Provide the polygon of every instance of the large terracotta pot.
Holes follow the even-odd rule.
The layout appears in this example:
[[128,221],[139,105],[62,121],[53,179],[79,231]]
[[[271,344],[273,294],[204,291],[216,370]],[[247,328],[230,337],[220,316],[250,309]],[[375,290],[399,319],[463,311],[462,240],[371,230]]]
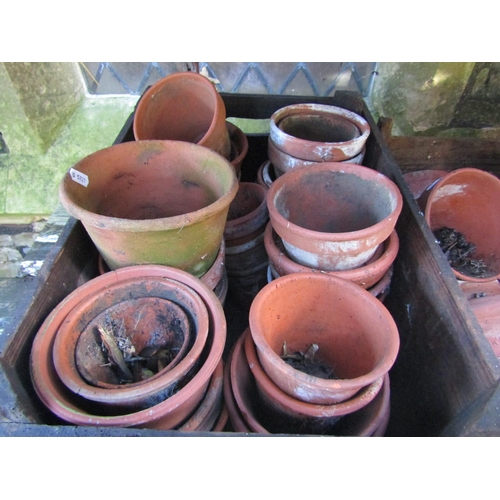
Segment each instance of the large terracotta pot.
[[168,76],[155,83],[143,94],[136,107],[134,115],[133,126],[134,135],[136,140],[166,140],[185,141],[199,144],[215,151],[229,160],[231,148],[229,134],[226,124],[226,112],[224,103],[213,83],[200,74],[189,72],[180,72]]
[[238,183],[233,168],[227,160],[206,148],[180,141],[133,141],[112,146],[87,156],[66,173],[60,185],[59,193],[62,204],[70,214],[81,221],[110,269],[140,264],[159,264],[178,268],[199,277],[206,273],[215,260],[221,244],[229,206],[238,191]]
[[[65,421],[76,425],[99,426],[141,427],[164,429],[172,429],[186,421],[198,407],[206,392],[211,379],[222,357],[226,336],[226,323],[223,309],[215,294],[198,279],[181,270],[159,266],[143,266],[129,267],[108,273],[89,281],[78,288],[64,299],[46,318],[34,339],[30,360],[30,371],[35,391],[48,409]],[[55,369],[53,359],[53,350],[55,338],[59,329],[73,309],[99,286],[105,287],[127,279],[139,277],[176,280],[189,286],[201,297],[207,308],[209,315],[209,332],[205,349],[201,358],[199,368],[182,388],[166,399],[148,408],[124,414],[110,415],[102,410],[100,406],[88,401],[82,401],[62,383]]]
[[339,107],[319,104],[295,104],[279,109],[271,116],[269,140],[280,150],[290,156],[304,160],[320,162],[337,162],[349,159],[358,155],[365,146],[370,130],[369,124],[365,119],[353,112]]
[[[101,283],[68,314],[56,334],[53,350],[54,367],[61,381],[80,398],[115,408],[145,408],[165,399],[185,384],[198,366],[208,336],[209,324],[207,308],[200,296],[189,286],[177,280],[138,277],[125,280],[103,288]],[[176,337],[183,338],[178,344],[185,349],[175,365],[170,364],[154,375],[144,380],[121,384],[115,370],[108,365],[107,356],[103,353],[101,337],[96,332],[99,327],[112,327],[135,347],[135,355],[140,356],[145,349],[160,348],[171,350],[176,344]],[[183,341],[186,336],[191,341],[185,345]]]
[[337,404],[325,405],[312,404],[293,398],[279,388],[267,375],[261,367],[249,329],[243,335],[243,349],[245,353],[246,359],[254,378],[259,398],[270,419],[275,421],[282,431],[299,431],[305,433],[325,433],[335,425],[343,416],[361,409],[374,399],[382,387],[383,383],[383,377],[381,377],[360,391],[353,397],[343,402]]
[[469,256],[475,259],[483,261],[486,266],[485,275],[468,274],[452,267],[453,271],[458,278],[465,281],[485,282],[500,278],[500,219],[498,215],[500,211],[500,179],[490,173],[474,168],[462,168],[454,171],[443,177],[432,189],[427,200],[425,211],[425,219],[432,231],[447,227],[455,230],[461,233],[469,243],[473,244],[476,248]]
[[[392,265],[397,255],[399,248],[399,239],[394,229],[389,238],[380,245],[370,260],[361,266],[354,269],[339,271],[331,271],[317,270],[319,272],[325,272],[353,282],[361,286],[366,289],[369,289],[382,279]],[[270,264],[279,276],[300,272],[310,272],[315,271],[315,269],[305,266],[294,261],[287,255],[286,250],[281,239],[274,230],[271,223],[268,223],[265,232],[264,241]]]
[[373,256],[378,246],[386,240],[393,231],[402,208],[402,196],[396,185],[384,175],[372,169],[359,165],[335,163],[323,163],[306,168],[290,171],[275,180],[267,192],[267,201],[271,223],[275,231],[281,238],[289,256],[295,261],[307,267],[329,271],[341,271],[353,269],[361,266]]
[[[335,404],[346,400],[387,373],[394,363],[399,349],[399,336],[397,326],[385,306],[371,294],[356,284],[331,275],[316,273],[296,273],[275,279],[258,293],[251,305],[249,315],[249,326],[261,365],[273,382],[285,392],[296,399],[315,404]],[[307,374],[282,360],[285,342],[287,353],[306,352],[315,343],[318,349],[314,358],[333,371],[334,378],[329,379]]]
[[[283,152],[276,147],[272,141],[269,141],[268,146],[268,151],[269,159],[273,166],[276,177],[278,177],[291,170],[299,168],[306,168],[321,162],[316,161],[316,162],[293,157]],[[342,161],[342,163],[349,163],[362,164],[366,148],[363,148],[359,154],[354,157]]]

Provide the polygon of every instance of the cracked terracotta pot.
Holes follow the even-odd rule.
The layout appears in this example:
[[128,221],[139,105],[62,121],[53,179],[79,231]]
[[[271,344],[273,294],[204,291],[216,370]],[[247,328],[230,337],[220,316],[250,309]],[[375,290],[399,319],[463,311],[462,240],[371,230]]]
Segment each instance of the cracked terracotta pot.
[[[114,271],[93,279],[79,287],[62,301],[46,318],[34,339],[30,359],[30,374],[36,393],[47,408],[60,418],[75,425],[132,427],[141,427],[163,429],[172,429],[184,422],[198,407],[205,395],[212,376],[221,360],[226,338],[226,323],[223,309],[215,294],[198,279],[183,271],[163,266],[149,266],[144,265],[130,267]],[[189,286],[199,295],[205,304],[209,315],[209,331],[207,341],[201,357],[198,369],[184,386],[168,398],[147,408],[119,415],[111,415],[93,402],[79,398],[62,383],[55,368],[53,360],[53,350],[55,338],[59,329],[73,309],[83,300],[101,286],[105,287],[127,279],[139,277],[176,280]]]
[[[305,168],[323,162],[303,160],[299,158],[296,158],[281,151],[269,140],[268,147],[268,155],[274,169],[275,176],[279,177],[288,171],[300,168]],[[357,155],[355,157],[344,160],[340,163],[347,163],[362,164],[364,157],[366,148],[363,148],[361,152]]]
[[[305,402],[319,404],[335,404],[346,400],[387,373],[394,363],[399,349],[399,333],[392,316],[380,301],[370,293],[354,283],[331,275],[319,273],[296,273],[275,279],[259,292],[250,306],[249,326],[262,368],[275,384],[291,396]],[[330,368],[336,378],[326,379],[307,374],[287,364],[282,357],[285,342],[287,353],[305,352],[315,343],[318,347],[315,358]]]
[[229,133],[226,124],[226,112],[224,102],[213,83],[205,77],[199,74],[190,72],[179,72],[161,79],[144,92],[135,109],[133,124],[133,131],[136,140],[167,140],[184,141],[197,144],[208,148],[229,159],[231,148]]
[[[66,316],[55,337],[53,351],[53,360],[56,371],[63,384],[80,398],[98,403],[104,407],[127,409],[147,408],[158,402],[167,398],[184,385],[197,368],[208,336],[208,311],[201,297],[189,286],[177,280],[139,277],[97,288],[95,292],[85,298]],[[107,364],[107,357],[102,350],[102,341],[97,328],[113,324],[121,329],[124,337],[134,346],[136,355],[140,356],[142,352],[156,348],[171,349],[177,346],[182,350],[171,363],[149,378],[131,383],[121,384],[115,369]],[[187,336],[188,344],[183,341]]]
[[[354,269],[341,271],[332,271],[316,270],[321,272],[325,272],[353,282],[361,286],[366,289],[369,289],[381,280],[392,265],[397,255],[399,248],[399,239],[394,229],[388,239],[381,243],[372,257],[364,264]],[[268,223],[265,232],[264,241],[270,264],[277,275],[274,277],[300,272],[310,272],[315,271],[315,269],[305,266],[294,261],[287,255],[286,250],[281,239],[274,230],[271,223]]]
[[226,125],[228,129],[231,145],[231,151],[229,160],[231,164],[234,167],[237,178],[241,179],[241,166],[248,152],[248,139],[244,132],[238,127],[227,120]]
[[498,215],[500,211],[500,180],[495,176],[479,169],[471,168],[462,168],[451,172],[438,181],[430,192],[425,209],[425,219],[432,231],[438,230],[443,227],[448,227],[461,233],[469,243],[473,244],[476,248],[469,256],[475,259],[483,261],[489,271],[486,276],[479,277],[467,275],[453,268],[452,269],[457,278],[464,281],[485,282],[500,278],[500,219]]
[[214,262],[221,244],[229,206],[238,191],[238,181],[229,162],[209,149],[181,141],[131,141],[106,148],[84,158],[68,171],[61,182],[59,192],[62,204],[70,214],[81,221],[109,268],[113,269],[140,264],[159,264],[184,270],[198,277],[203,276]]
[[269,140],[281,151],[295,158],[318,162],[339,162],[355,157],[363,150],[370,132],[369,124],[363,117],[351,111],[334,106],[318,104],[296,104],[281,108],[271,116]]
[[271,223],[275,231],[281,238],[289,256],[295,261],[307,267],[329,271],[341,271],[353,269],[361,266],[373,256],[378,246],[388,238],[393,231],[403,205],[401,194],[396,185],[384,175],[372,169],[360,165],[336,163],[321,163],[308,168],[290,171],[275,180],[267,192],[267,201]]

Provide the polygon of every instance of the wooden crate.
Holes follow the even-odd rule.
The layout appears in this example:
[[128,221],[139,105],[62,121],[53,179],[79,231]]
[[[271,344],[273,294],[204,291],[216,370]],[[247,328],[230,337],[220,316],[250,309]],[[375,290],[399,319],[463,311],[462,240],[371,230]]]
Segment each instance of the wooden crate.
[[[500,375],[500,366],[453,274],[404,181],[398,162],[397,139],[379,130],[361,96],[354,92],[338,92],[332,97],[265,96],[236,94],[223,94],[228,117],[255,119],[268,119],[275,110],[292,103],[313,102],[336,105],[353,111],[365,117],[373,130],[368,141],[364,164],[385,174],[400,187],[404,200],[403,210],[396,228],[400,239],[400,252],[395,262],[393,280],[385,304],[395,319],[401,335],[401,346],[398,358],[391,372],[391,415],[387,436],[435,436],[445,433],[456,435],[471,433],[491,435],[497,433],[500,419],[485,419],[486,410],[493,400]],[[50,413],[39,401],[33,389],[29,375],[29,355],[33,339],[44,319],[61,300],[85,280],[95,275],[96,250],[80,223],[69,218],[58,240],[45,256],[42,269],[36,277],[16,283],[12,289],[13,301],[11,318],[0,339],[0,433],[11,435],[180,435],[178,431],[153,431],[137,429],[80,428],[66,425]],[[267,135],[249,135],[249,153],[242,166],[242,181],[254,181],[259,167],[267,158]],[[229,292],[225,308],[228,325],[228,348],[238,338],[248,323],[248,310],[236,305]],[[133,140],[131,115],[117,138],[116,143]],[[416,165],[419,152],[413,149]],[[408,163],[412,161],[408,150]]]

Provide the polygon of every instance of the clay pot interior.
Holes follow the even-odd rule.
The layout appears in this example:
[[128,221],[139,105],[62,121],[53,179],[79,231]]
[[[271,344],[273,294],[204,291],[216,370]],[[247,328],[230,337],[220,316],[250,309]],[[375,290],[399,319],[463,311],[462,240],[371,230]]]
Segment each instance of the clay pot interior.
[[205,77],[196,73],[188,72],[180,72],[163,78],[150,87],[143,95],[137,105],[134,116],[133,127],[134,135],[136,140],[172,140],[196,143],[214,150],[229,159],[231,145],[226,124],[226,112],[224,102],[213,84]]
[[[158,280],[141,278],[127,280],[97,291],[81,301],[67,317],[57,333],[54,344],[53,357],[55,368],[61,381],[78,396],[101,404],[130,408],[151,406],[152,401],[167,397],[184,385],[197,366],[208,336],[208,312],[201,298],[189,287],[177,281],[164,279]],[[174,345],[176,336],[181,356],[172,366],[167,365],[148,378],[123,384],[117,376],[116,370],[108,365],[107,356],[103,354],[101,338],[97,330],[99,326],[116,331],[135,348],[135,354],[140,355],[150,348],[168,348]],[[189,342],[183,345],[185,336]]]
[[[261,365],[273,382],[289,395],[306,402],[320,404],[334,404],[344,401],[385,374],[393,365],[399,349],[399,334],[393,318],[384,306],[372,294],[353,283],[334,276],[318,273],[298,273],[277,278],[263,288],[257,295],[251,305],[249,315],[249,325]],[[312,343],[319,347],[313,360],[323,363],[333,371],[335,379],[327,379],[307,374],[286,363],[282,358],[285,341],[288,353],[307,352]]]
[[331,271],[353,269],[362,265],[372,257],[378,245],[387,239],[392,232],[402,208],[402,197],[397,187],[386,177],[366,167],[351,164],[323,163],[308,168],[289,171],[274,182],[268,191],[267,200],[271,222],[274,229],[282,239],[289,255],[298,263],[313,268]]
[[277,125],[281,130],[290,135],[307,141],[326,142],[334,143],[349,141],[360,136],[360,131],[356,125],[340,116],[325,114],[292,114],[277,122]]
[[425,219],[432,231],[447,227],[459,232],[464,236],[467,241],[477,247],[469,256],[477,261],[481,261],[486,266],[482,275],[470,274],[452,267],[456,276],[463,281],[472,281],[485,282],[500,278],[500,220],[498,216],[500,212],[500,180],[495,176],[487,172],[473,168],[462,168],[451,172],[438,181],[429,194],[425,211]]

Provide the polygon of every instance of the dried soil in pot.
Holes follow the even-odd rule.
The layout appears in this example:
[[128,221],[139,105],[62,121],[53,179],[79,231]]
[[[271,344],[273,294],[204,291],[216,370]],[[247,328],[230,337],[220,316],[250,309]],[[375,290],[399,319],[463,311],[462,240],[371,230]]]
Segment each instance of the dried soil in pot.
[[446,228],[459,233],[474,250],[463,255],[465,259],[477,264],[477,270],[470,274],[461,267],[452,267],[457,278],[464,281],[487,282],[500,277],[500,219],[498,215],[500,211],[500,180],[490,173],[474,168],[464,168],[455,170],[444,177],[434,186],[429,195],[425,211],[425,219],[433,233]]
[[321,162],[334,162],[346,160],[358,155],[365,146],[366,141],[370,133],[370,128],[366,120],[357,114],[339,107],[319,104],[296,104],[279,109],[271,116],[269,140],[281,151],[291,156],[305,160]]
[[229,159],[231,145],[228,130],[226,124],[226,112],[224,102],[213,83],[203,76],[193,72],[180,72],[168,76],[155,83],[143,94],[136,107],[134,115],[133,130],[136,141],[143,140],[168,140],[185,141],[198,144],[213,150]]
[[[261,365],[269,377],[285,392],[291,396],[306,402],[320,404],[335,404],[350,398],[363,387],[367,386],[388,372],[394,363],[399,349],[399,334],[394,320],[383,304],[367,291],[354,283],[329,275],[318,273],[296,273],[273,280],[258,293],[251,305],[249,315],[249,325]],[[312,344],[319,346],[315,358],[333,369],[336,379],[329,380],[308,375],[290,366],[281,358],[285,342],[289,353],[308,351]]]
[[[206,273],[215,260],[221,244],[229,206],[239,187],[232,165],[216,153],[200,146],[178,141],[138,141],[115,145],[87,156],[68,171],[61,182],[59,192],[62,204],[71,215],[81,220],[101,255],[111,269],[140,264],[160,264],[178,268],[199,277]],[[74,177],[76,171],[87,178],[88,184],[80,184]]]
[[[118,413],[151,406],[169,397],[183,386],[196,370],[208,336],[209,321],[207,308],[203,301],[193,289],[177,280],[140,278],[130,279],[98,289],[85,298],[68,314],[56,335],[53,352],[53,363],[61,381],[80,398],[98,403],[100,407],[113,407]],[[127,383],[122,383],[115,368],[108,366],[110,359],[103,351],[98,327],[110,328],[111,324],[123,328],[122,339],[128,341],[128,346],[135,346],[133,358],[152,347],[164,348],[170,343],[164,341],[186,331],[192,341],[185,346],[185,354],[171,370],[166,367],[144,380],[131,380]],[[133,374],[133,365],[124,361],[125,367]]]
[[[393,263],[399,250],[399,239],[394,229],[389,238],[379,245],[374,254],[364,265],[354,269],[342,271],[333,271],[317,270],[320,272],[325,272],[353,282],[361,286],[366,289],[370,288],[380,281]],[[278,275],[274,277],[300,272],[309,272],[314,271],[314,269],[298,263],[291,259],[288,255],[281,239],[274,230],[270,222],[266,228],[264,239],[266,251],[269,257],[270,263]]]
[[305,266],[326,271],[341,271],[358,268],[371,258],[379,245],[387,239],[393,231],[402,208],[402,196],[396,185],[385,176],[369,168],[357,165],[334,163],[323,163],[308,168],[291,171],[275,180],[268,191],[267,201],[271,223],[275,231],[282,239],[287,252],[293,260]]
[[134,427],[141,427],[161,429],[171,429],[180,424],[197,408],[207,389],[210,379],[222,357],[226,336],[226,323],[222,306],[213,293],[202,283],[187,273],[176,269],[167,269],[163,266],[135,266],[130,268],[109,273],[94,280],[102,280],[106,283],[119,281],[122,276],[133,277],[142,276],[162,278],[166,277],[187,283],[201,296],[207,307],[209,314],[210,325],[208,341],[202,359],[201,367],[189,382],[178,392],[164,401],[147,409],[123,415],[113,416],[92,412],[88,405],[83,405],[75,399],[75,395],[62,384],[53,365],[52,352],[55,334],[67,315],[92,288],[95,283],[88,282],[73,292],[52,311],[43,323],[34,340],[30,360],[30,371],[35,390],[43,403],[54,413],[62,419],[76,425]]

